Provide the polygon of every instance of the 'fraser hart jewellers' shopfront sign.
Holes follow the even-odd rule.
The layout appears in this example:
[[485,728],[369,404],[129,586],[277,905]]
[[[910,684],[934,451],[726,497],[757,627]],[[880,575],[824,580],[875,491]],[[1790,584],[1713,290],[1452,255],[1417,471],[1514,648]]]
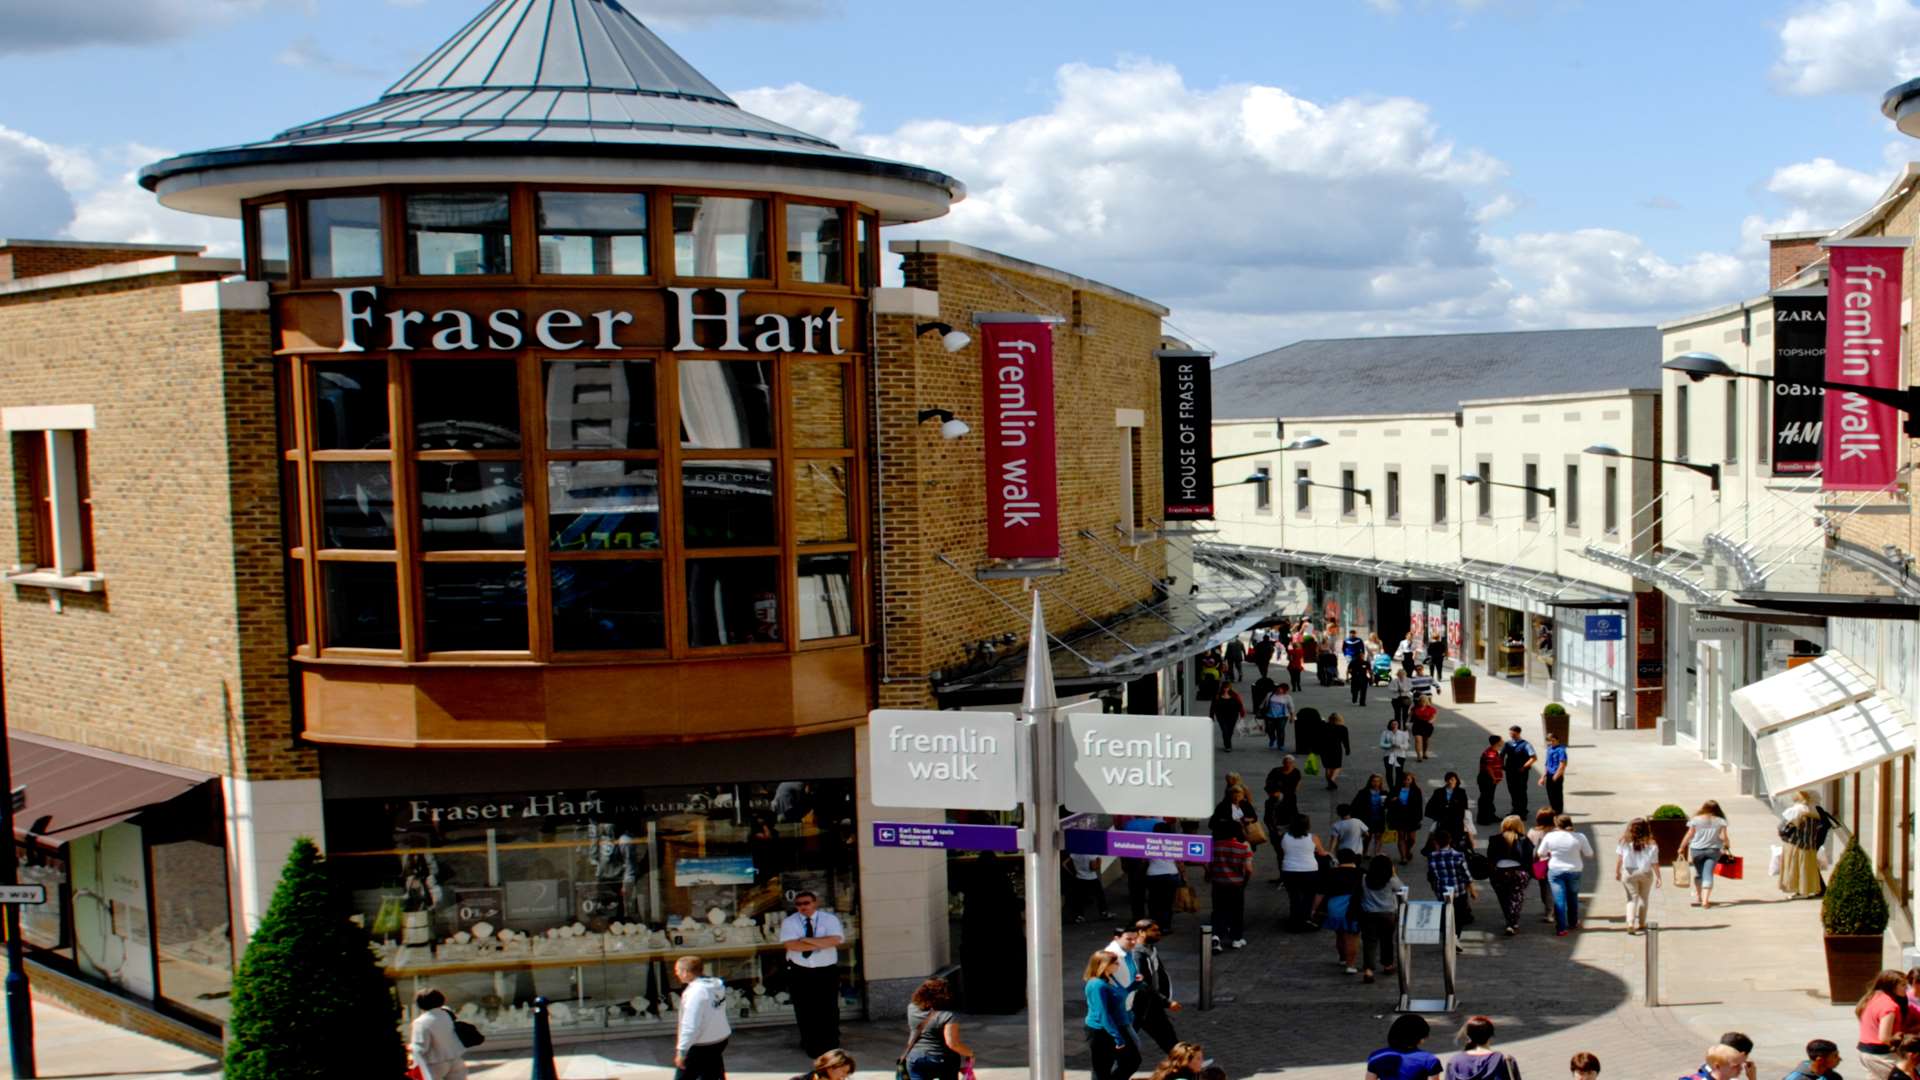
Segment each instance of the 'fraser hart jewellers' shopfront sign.
[[1159,352],[1164,515],[1166,520],[1211,520],[1214,516],[1211,441],[1211,353],[1167,350]]
[[1058,519],[1052,341],[1054,317],[1017,314],[977,314],[980,323],[987,506],[987,556],[992,559],[1057,559],[1061,554]]
[[[1831,383],[1892,388],[1899,386],[1904,373],[1901,318],[1903,259],[1911,238],[1877,237],[1823,242],[1829,254],[1829,291],[1826,330],[1826,380]],[[1895,408],[1850,392],[1834,390],[1825,395],[1822,461],[1822,490],[1880,490],[1894,483],[1899,465],[1900,419]]]

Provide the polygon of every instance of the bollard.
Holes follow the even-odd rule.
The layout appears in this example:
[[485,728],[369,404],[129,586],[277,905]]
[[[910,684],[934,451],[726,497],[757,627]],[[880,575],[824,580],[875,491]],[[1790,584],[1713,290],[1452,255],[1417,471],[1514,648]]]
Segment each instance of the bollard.
[[1644,933],[1644,1005],[1654,1007],[1659,1005],[1659,980],[1660,974],[1658,936],[1658,923],[1649,922]]
[[531,1080],[559,1080],[555,1061],[548,1009],[549,1003],[545,997],[536,997],[533,1002],[534,1015],[533,1054]]
[[1198,1008],[1204,1012],[1212,1007],[1213,989],[1214,954],[1212,947],[1213,934],[1211,924],[1202,924],[1200,928],[1200,968]]

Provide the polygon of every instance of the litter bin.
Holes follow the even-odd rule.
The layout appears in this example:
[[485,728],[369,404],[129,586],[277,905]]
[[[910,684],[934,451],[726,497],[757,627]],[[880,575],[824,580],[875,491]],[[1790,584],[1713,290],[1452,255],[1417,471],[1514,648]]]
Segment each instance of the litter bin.
[[1594,692],[1593,703],[1593,730],[1613,730],[1619,728],[1619,693],[1614,690],[1599,690]]

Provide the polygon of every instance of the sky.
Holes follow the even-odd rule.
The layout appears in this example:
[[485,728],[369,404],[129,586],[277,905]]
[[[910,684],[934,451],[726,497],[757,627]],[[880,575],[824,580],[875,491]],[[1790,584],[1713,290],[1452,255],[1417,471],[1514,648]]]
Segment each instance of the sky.
[[[1229,361],[1306,338],[1650,324],[1765,292],[1767,232],[1836,227],[1870,208],[1920,148],[1878,112],[1885,90],[1920,73],[1920,0],[1283,0],[1176,3],[1127,0],[977,0],[960,7],[901,0],[631,0],[628,7],[741,106],[864,152],[934,167],[962,179],[970,193],[946,218],[889,230],[889,238],[950,238],[1054,266],[1163,302],[1173,332]],[[240,143],[370,101],[484,6],[479,0],[0,0],[0,60],[15,91],[0,97],[0,236],[206,244],[217,255],[238,250],[234,223],[166,211],[132,181],[137,168],[169,154]]]

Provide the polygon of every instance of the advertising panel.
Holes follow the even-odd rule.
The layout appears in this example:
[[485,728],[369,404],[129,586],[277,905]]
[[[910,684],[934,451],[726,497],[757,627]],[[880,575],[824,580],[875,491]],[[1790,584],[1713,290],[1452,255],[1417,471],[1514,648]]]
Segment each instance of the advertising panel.
[[[1901,331],[1902,267],[1908,238],[1881,238],[1829,243],[1830,278],[1826,329],[1826,380],[1831,383],[1890,388],[1898,386],[1902,373]],[[1822,490],[1880,490],[1894,482],[1899,463],[1900,417],[1892,406],[1873,402],[1855,393],[1835,390],[1825,394],[1822,437]]]
[[1772,410],[1773,472],[1774,476],[1810,476],[1820,469],[1824,390],[1808,383],[1826,378],[1827,301],[1826,290],[1807,290],[1774,297],[1774,374]]
[[1038,316],[1003,316],[1022,321],[985,321],[980,324],[987,505],[987,556],[996,559],[1052,559],[1060,557],[1055,450],[1055,423],[1051,323]]
[[1166,520],[1211,520],[1214,516],[1211,433],[1211,354],[1164,351],[1157,354],[1160,361],[1162,464],[1164,514]]

